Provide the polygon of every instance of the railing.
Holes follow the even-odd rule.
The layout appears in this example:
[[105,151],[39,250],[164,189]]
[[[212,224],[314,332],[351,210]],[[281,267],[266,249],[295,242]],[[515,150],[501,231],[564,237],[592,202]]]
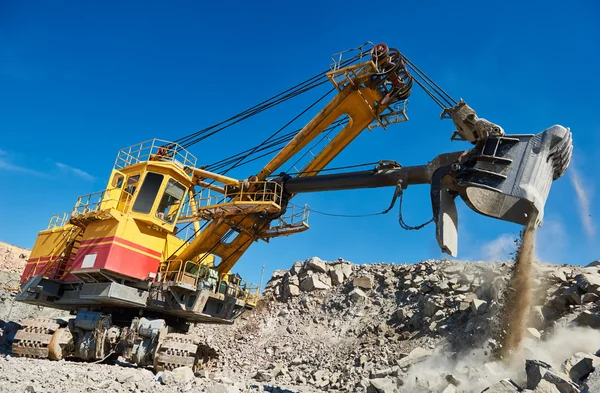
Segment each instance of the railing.
[[283,191],[281,184],[271,181],[259,181],[255,182],[243,182],[238,186],[227,185],[224,189],[225,194],[209,189],[203,189],[194,196],[194,202],[190,204],[189,197],[181,211],[179,219],[180,223],[192,221],[202,218],[210,219],[211,217],[204,217],[203,213],[208,211],[210,215],[217,215],[238,214],[243,211],[248,214],[255,212],[262,212],[267,211],[271,212],[279,210]]
[[125,212],[130,205],[133,195],[120,188],[114,188],[98,192],[85,195],[79,197],[71,213],[71,217],[76,217],[93,212],[97,212],[101,210],[112,208]]
[[356,61],[360,61],[369,54],[371,50],[374,46],[374,44],[370,42],[366,42],[360,46],[336,53],[332,57],[332,63],[329,68],[333,71],[340,69],[343,62],[344,56],[349,59],[356,58]]
[[155,139],[151,139],[119,150],[115,163],[114,168],[119,169],[135,164],[152,160],[157,160],[161,161],[174,162],[182,167],[187,166],[196,167],[197,158],[179,145],[175,143],[163,140]]
[[[172,281],[178,284],[184,284],[196,288],[200,280],[206,281],[213,285],[215,293],[222,293],[227,296],[232,296],[249,304],[255,305],[259,297],[259,286],[242,280],[238,283],[227,282],[225,281],[218,282],[218,273],[209,266],[191,261],[184,262],[178,259],[174,259],[165,262],[161,265],[159,270],[162,282]],[[225,286],[225,291],[220,291],[221,286]]]
[[51,218],[47,229],[51,229],[59,227],[63,227],[68,223],[71,216],[71,214],[66,212],[54,215]]
[[381,126],[384,128],[389,125],[398,123],[408,121],[408,117],[406,113],[406,105],[409,100],[402,100],[391,105],[387,107],[385,111],[379,115],[379,118],[370,123],[367,127],[370,131],[371,129]]
[[270,229],[286,228],[292,226],[308,225],[308,220],[310,212],[310,208],[308,205],[304,205],[303,207],[291,204],[288,207],[286,214],[278,218],[276,222],[271,224]]

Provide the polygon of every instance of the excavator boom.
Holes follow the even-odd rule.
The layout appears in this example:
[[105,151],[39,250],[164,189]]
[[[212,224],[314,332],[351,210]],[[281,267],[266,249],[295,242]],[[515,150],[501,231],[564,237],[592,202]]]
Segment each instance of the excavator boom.
[[[94,362],[118,354],[139,366],[152,366],[157,371],[186,366],[201,368],[213,353],[198,340],[185,335],[190,323],[230,323],[257,304],[260,289],[230,271],[253,243],[308,230],[308,208],[298,211],[291,201],[298,193],[395,186],[391,207],[409,186],[430,184],[431,208],[439,247],[445,252],[457,256],[458,219],[455,201],[459,196],[471,209],[483,215],[523,225],[532,222],[539,226],[552,182],[563,175],[572,157],[571,131],[557,125],[537,134],[506,134],[503,128],[480,117],[465,102],[454,100],[399,51],[384,44],[369,44],[338,56],[329,70],[219,124],[173,141],[150,140],[120,150],[104,191],[80,197],[71,212],[52,217],[47,229],[40,231],[23,273],[17,301],[71,311],[76,316],[68,321],[35,319],[24,323],[11,346],[15,355],[51,359],[76,358]],[[394,161],[382,161],[371,170],[323,175],[319,173],[362,132],[407,121],[406,103],[415,82],[442,108],[442,118],[451,119],[456,129],[450,139],[470,143],[469,148],[437,155],[424,165],[404,167]],[[295,118],[300,117],[332,92],[336,94],[301,130],[281,135],[283,127],[259,145],[215,164],[203,165],[187,149],[228,126],[329,81],[333,89]],[[275,146],[274,157],[254,175],[238,180],[226,172],[244,163],[248,157]],[[305,156],[312,157],[308,162],[300,163]]]

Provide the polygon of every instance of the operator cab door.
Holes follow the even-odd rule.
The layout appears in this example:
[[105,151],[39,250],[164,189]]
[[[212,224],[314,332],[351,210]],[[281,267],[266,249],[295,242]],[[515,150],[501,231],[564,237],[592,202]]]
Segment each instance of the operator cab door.
[[131,211],[133,218],[156,226],[173,233],[179,212],[183,204],[187,188],[169,175],[149,171],[144,173],[143,178],[135,196]]

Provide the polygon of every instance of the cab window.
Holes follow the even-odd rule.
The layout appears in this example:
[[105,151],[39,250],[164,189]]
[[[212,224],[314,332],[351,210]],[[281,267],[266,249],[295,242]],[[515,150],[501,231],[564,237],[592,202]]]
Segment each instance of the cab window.
[[162,183],[164,176],[156,173],[148,172],[146,175],[142,185],[139,190],[138,195],[132,209],[135,212],[147,214],[150,213],[155,200]]
[[181,184],[172,179],[171,178],[168,182],[157,209],[156,216],[162,220],[169,223],[174,223],[186,190],[186,188]]

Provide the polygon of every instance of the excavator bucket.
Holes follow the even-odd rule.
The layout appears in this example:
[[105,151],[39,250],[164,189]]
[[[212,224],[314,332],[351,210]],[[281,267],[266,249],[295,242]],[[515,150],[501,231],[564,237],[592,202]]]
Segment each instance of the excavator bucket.
[[[572,136],[570,130],[559,125],[555,125],[536,135],[527,134],[491,136],[481,140],[457,163],[448,168],[440,168],[432,183],[432,199],[437,228],[437,236],[438,242],[443,251],[453,256],[457,255],[457,217],[454,199],[458,194],[470,208],[483,215],[527,226],[532,220],[535,226],[541,225],[544,213],[544,208],[552,182],[564,174],[570,162],[572,154]],[[454,184],[450,187],[444,187],[444,176],[452,176]]]

